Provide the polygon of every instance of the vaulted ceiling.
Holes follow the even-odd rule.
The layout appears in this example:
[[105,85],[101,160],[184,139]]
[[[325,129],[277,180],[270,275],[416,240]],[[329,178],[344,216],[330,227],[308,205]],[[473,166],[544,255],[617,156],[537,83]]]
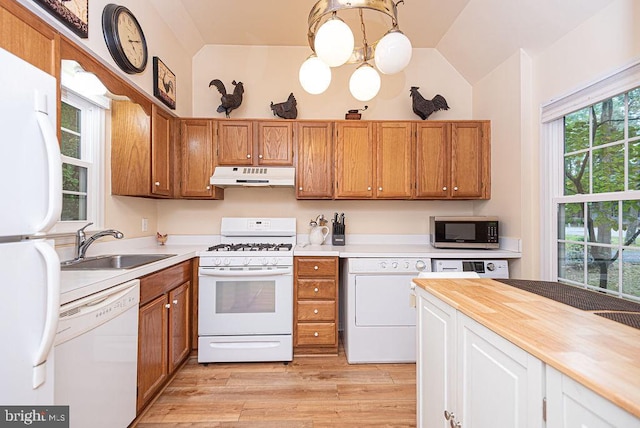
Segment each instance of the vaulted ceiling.
[[[414,48],[435,48],[472,84],[482,77],[521,48],[534,56],[616,0],[406,0],[398,5],[398,18],[401,30],[411,39]],[[316,0],[150,0],[186,50],[194,54],[205,44],[228,45],[293,46],[307,46],[307,20],[309,12]],[[388,19],[381,13],[365,12],[368,39],[376,40],[384,28],[388,27]],[[343,14],[346,21],[357,18]]]

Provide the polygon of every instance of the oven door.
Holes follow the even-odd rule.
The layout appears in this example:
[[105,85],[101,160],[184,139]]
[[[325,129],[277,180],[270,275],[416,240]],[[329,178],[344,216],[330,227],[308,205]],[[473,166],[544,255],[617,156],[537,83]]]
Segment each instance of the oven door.
[[264,268],[199,267],[198,336],[225,335],[275,335],[292,333],[293,305],[293,282],[292,267],[275,267]]

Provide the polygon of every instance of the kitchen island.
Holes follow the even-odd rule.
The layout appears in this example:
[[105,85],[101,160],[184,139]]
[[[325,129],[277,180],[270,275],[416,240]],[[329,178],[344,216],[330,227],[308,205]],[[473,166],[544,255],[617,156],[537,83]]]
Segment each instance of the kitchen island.
[[[521,411],[539,413],[539,418],[546,418],[548,426],[565,426],[563,421],[588,419],[591,426],[604,426],[612,420],[624,420],[606,426],[640,427],[640,330],[610,320],[491,279],[414,279],[418,299],[419,335],[433,334],[434,328],[455,343],[454,348],[443,351],[442,355],[456,359],[459,372],[446,382],[463,382],[457,387],[462,395],[472,393],[465,378],[470,375],[467,368],[474,366],[463,360],[483,353],[481,342],[497,344],[495,349],[509,349],[508,353],[523,366],[522,377],[517,383],[526,384],[526,400],[534,403],[522,403]],[[464,419],[468,404],[474,398],[457,396],[448,401],[447,407],[456,406],[456,422]],[[509,364],[501,362],[495,366],[503,370]],[[501,403],[503,413],[510,410],[508,404]],[[481,339],[468,340],[476,331]],[[443,328],[445,318],[453,325]],[[496,380],[495,385],[481,385],[490,389],[500,383]],[[438,347],[433,347],[426,352],[438,352]],[[442,418],[442,410],[453,411],[447,408],[439,411],[438,418]],[[431,368],[422,366],[423,373]],[[419,384],[421,362],[419,358]]]

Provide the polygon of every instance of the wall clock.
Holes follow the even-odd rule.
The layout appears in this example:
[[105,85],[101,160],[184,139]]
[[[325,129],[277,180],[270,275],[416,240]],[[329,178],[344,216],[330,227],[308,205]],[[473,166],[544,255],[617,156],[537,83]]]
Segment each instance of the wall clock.
[[102,19],[103,33],[106,44],[111,55],[118,66],[124,71],[129,74],[134,74],[141,73],[146,68],[148,56],[147,43],[143,32],[140,25],[135,17],[129,9],[123,6],[112,4],[107,4],[103,10]]

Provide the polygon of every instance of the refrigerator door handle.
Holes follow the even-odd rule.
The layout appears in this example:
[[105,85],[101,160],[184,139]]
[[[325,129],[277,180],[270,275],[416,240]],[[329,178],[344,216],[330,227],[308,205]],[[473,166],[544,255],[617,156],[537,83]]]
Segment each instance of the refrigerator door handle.
[[40,253],[44,260],[46,266],[47,286],[47,296],[45,320],[43,330],[41,341],[34,359],[33,380],[33,389],[37,388],[45,382],[46,378],[46,361],[55,339],[59,316],[60,304],[60,264],[58,256],[53,247],[44,241],[34,243],[36,250]]
[[60,217],[62,204],[62,173],[61,175],[62,160],[59,145],[54,127],[50,121],[47,113],[36,107],[36,116],[39,127],[42,134],[47,156],[48,182],[49,186],[48,193],[48,197],[47,212],[41,224],[35,229],[42,233],[53,227]]

